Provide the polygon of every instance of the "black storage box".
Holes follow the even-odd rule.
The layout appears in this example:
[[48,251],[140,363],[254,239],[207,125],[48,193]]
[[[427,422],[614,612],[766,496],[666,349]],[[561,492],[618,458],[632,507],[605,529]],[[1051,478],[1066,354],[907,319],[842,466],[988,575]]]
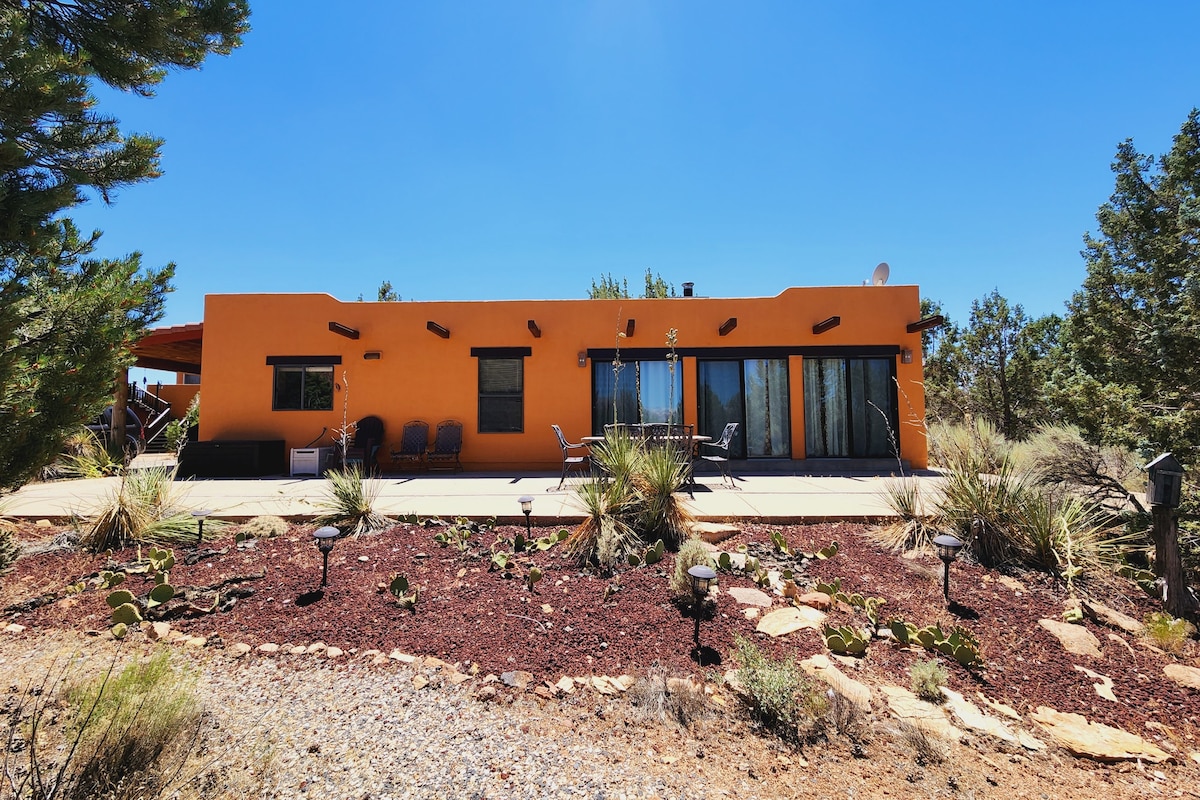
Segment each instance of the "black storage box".
[[179,463],[179,476],[186,477],[218,478],[239,477],[255,477],[286,474],[285,440],[211,440],[188,442],[181,453]]

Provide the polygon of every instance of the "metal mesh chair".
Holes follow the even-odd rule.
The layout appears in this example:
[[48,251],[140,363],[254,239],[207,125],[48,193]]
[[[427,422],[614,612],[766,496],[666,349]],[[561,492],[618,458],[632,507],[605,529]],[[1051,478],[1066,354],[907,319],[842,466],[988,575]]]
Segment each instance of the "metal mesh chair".
[[[731,488],[736,488],[729,470],[729,456],[730,446],[739,424],[731,421],[724,427],[721,437],[715,442],[701,442],[697,448],[699,452],[696,460],[700,460],[716,465],[721,473],[723,483],[728,482]],[[704,452],[702,448],[712,448],[720,452],[709,454]]]
[[591,463],[590,454],[574,456],[569,453],[574,449],[587,449],[587,445],[580,443],[568,443],[560,427],[556,424],[551,425],[562,451],[563,459],[562,471],[559,484],[554,491],[560,490],[570,470],[590,469]]
[[425,421],[414,420],[404,424],[399,448],[390,450],[391,461],[397,464],[413,463],[418,470],[426,466],[424,461],[429,442],[429,426]]
[[426,454],[426,462],[429,469],[433,469],[435,463],[446,465],[438,468],[459,471],[463,469],[460,460],[460,454],[462,447],[462,423],[454,420],[446,420],[438,423],[433,446]]

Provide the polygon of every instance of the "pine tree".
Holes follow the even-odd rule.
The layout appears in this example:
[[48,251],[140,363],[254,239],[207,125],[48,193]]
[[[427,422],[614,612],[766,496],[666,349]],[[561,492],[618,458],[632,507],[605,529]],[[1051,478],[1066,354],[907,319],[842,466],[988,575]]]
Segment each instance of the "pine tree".
[[1195,356],[1200,352],[1200,111],[1193,109],[1173,142],[1170,152],[1160,158],[1139,153],[1129,139],[1119,145],[1112,169],[1116,177],[1114,194],[1097,212],[1098,234],[1085,236],[1086,279],[1071,301],[1062,336],[1074,369],[1059,376],[1062,394],[1076,397],[1079,422],[1097,438],[1139,445],[1145,456],[1169,449],[1185,464],[1200,454],[1200,373]]
[[239,45],[250,15],[245,0],[0,0],[0,431],[0,487],[13,487],[32,476],[56,453],[64,438],[108,401],[119,369],[130,364],[129,346],[160,316],[174,265],[143,271],[138,254],[115,260],[91,258],[99,232],[84,239],[62,213],[94,196],[110,203],[117,190],[158,176],[160,140],[146,135],[123,135],[115,119],[98,112],[89,88],[93,80],[149,97],[170,68],[196,68],[211,53],[226,54]]

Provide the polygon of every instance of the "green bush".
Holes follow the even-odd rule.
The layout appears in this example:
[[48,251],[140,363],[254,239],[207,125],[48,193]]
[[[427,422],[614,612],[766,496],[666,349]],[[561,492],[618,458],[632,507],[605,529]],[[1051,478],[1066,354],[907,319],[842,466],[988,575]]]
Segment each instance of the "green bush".
[[781,661],[773,659],[761,651],[753,641],[739,635],[734,640],[733,658],[738,665],[737,678],[749,698],[751,715],[759,724],[789,742],[800,742],[814,723],[823,717],[828,708],[828,697],[812,685],[791,656]]
[[188,431],[193,426],[199,423],[199,408],[200,396],[198,392],[190,402],[183,417],[169,422],[164,430],[164,436],[167,447],[172,452],[179,455],[186,444]]
[[283,535],[287,532],[289,526],[285,520],[277,516],[269,515],[263,515],[248,520],[240,526],[240,532],[251,538],[271,538]]
[[689,539],[680,548],[675,560],[675,566],[669,582],[670,592],[675,596],[686,596],[691,594],[691,578],[687,570],[696,565],[703,565],[715,569],[715,562],[705,543],[698,539]]
[[1185,619],[1176,618],[1165,612],[1156,612],[1146,616],[1144,636],[1155,646],[1168,653],[1175,654],[1182,652],[1189,639],[1195,632],[1195,627]]
[[939,703],[943,702],[945,698],[940,689],[947,683],[948,674],[940,662],[935,660],[919,661],[911,665],[910,672],[912,691],[919,697],[930,702]]

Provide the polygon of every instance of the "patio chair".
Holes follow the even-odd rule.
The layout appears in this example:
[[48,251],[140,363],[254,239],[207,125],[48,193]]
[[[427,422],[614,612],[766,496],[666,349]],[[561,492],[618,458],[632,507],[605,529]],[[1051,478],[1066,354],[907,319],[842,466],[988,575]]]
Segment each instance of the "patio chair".
[[360,419],[356,424],[353,438],[346,449],[345,460],[347,465],[356,462],[361,464],[364,473],[376,473],[376,457],[383,443],[384,429],[384,422],[378,416],[368,416]]
[[454,420],[447,420],[437,423],[433,447],[427,452],[426,457],[427,468],[433,469],[435,463],[447,465],[438,468],[460,471],[463,469],[460,460],[460,454],[462,447],[462,423]]
[[[738,426],[738,422],[731,422],[726,424],[720,437],[716,442],[701,442],[698,446],[699,453],[696,460],[700,460],[716,465],[721,472],[723,485],[727,480],[731,488],[736,488],[729,470],[729,456],[730,446]],[[712,448],[719,452],[709,454],[704,452],[703,448]]]
[[694,497],[693,491],[694,481],[692,471],[693,449],[693,434],[694,426],[685,424],[651,423],[644,426],[647,446],[653,448],[664,448],[676,455],[676,459],[682,468],[684,485],[688,487],[688,493]]
[[590,454],[574,456],[570,455],[570,451],[574,449],[587,449],[587,445],[580,443],[568,443],[560,427],[556,424],[551,425],[556,436],[563,455],[563,462],[560,482],[555,491],[561,490],[569,471],[573,469],[590,469],[591,463]]
[[400,465],[410,463],[414,464],[417,470],[425,467],[425,456],[429,442],[429,427],[426,422],[419,420],[414,420],[404,424],[399,449],[391,449],[390,454],[392,462]]

